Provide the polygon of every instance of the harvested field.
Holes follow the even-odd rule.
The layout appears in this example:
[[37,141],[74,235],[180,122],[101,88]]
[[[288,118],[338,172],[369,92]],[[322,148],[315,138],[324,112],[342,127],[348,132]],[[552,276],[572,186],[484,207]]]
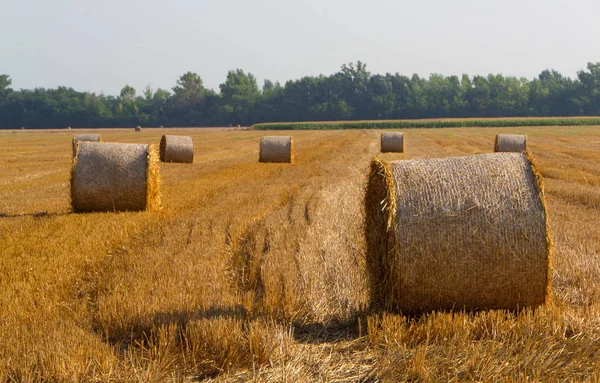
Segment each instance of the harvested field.
[[[223,129],[169,129],[169,133],[193,137],[196,153],[193,165],[161,163],[162,211],[71,214],[69,191],[72,133],[65,129],[52,131],[0,131],[0,313],[0,382],[159,381],[325,381],[566,380],[600,380],[600,192],[600,127],[518,128],[528,136],[528,146],[545,181],[546,199],[554,244],[552,282],[548,306],[520,312],[436,313],[414,316],[369,311],[369,279],[366,267],[363,200],[370,160],[377,155],[386,160],[445,157],[492,152],[491,143],[497,133],[515,133],[514,128],[412,129],[406,152],[379,154],[380,130],[298,131],[281,133],[294,136],[296,165],[258,163],[259,141],[264,132]],[[99,131],[106,142],[157,144],[165,130],[147,128],[140,132],[129,129]]]

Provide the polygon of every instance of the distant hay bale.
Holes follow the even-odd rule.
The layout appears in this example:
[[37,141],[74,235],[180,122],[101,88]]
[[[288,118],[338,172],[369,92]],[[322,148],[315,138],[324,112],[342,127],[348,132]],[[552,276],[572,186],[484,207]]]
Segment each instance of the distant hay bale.
[[136,132],[141,132],[142,130],[141,126],[136,126],[135,129]]
[[156,210],[160,208],[160,188],[159,157],[156,145],[89,142],[83,141],[78,144],[76,157],[74,159],[71,174],[71,203],[74,212],[111,211],[127,211]]
[[260,147],[259,162],[294,163],[294,151],[293,138],[290,136],[262,136],[260,143]]
[[527,149],[527,135],[500,134],[496,135],[494,151],[497,152],[525,152]]
[[371,282],[374,306],[410,314],[439,310],[517,309],[545,304],[549,283],[549,272],[551,243],[541,180],[530,158],[525,153],[497,153],[452,158],[409,160],[387,162],[377,159],[372,162],[365,200],[367,253],[367,261]]
[[69,130],[73,129],[69,126],[66,128]]
[[75,157],[78,143],[84,141],[98,142],[102,142],[102,138],[100,134],[79,134],[74,136],[73,135],[72,144],[72,156]]
[[401,132],[385,132],[381,134],[381,152],[393,152],[404,153],[404,134]]
[[160,158],[162,162],[191,163],[193,163],[194,153],[193,141],[191,137],[185,136],[163,135],[160,144]]

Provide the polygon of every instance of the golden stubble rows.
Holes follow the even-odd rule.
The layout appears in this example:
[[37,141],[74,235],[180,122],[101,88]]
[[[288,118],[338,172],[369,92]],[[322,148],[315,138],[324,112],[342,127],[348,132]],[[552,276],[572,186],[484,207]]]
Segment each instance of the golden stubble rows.
[[418,318],[368,312],[369,282],[366,274],[362,201],[369,160],[379,152],[379,131],[351,131],[279,132],[295,138],[296,164],[258,164],[260,132],[225,130],[176,129],[134,131],[102,130],[104,141],[154,143],[165,133],[193,136],[195,151],[194,165],[162,164],[163,208],[161,212],[69,214],[70,131],[0,133],[0,313],[0,381],[185,381],[193,378],[232,381],[354,381],[362,379],[401,380],[492,379],[507,376],[516,379],[591,379],[599,377],[600,299],[599,223],[600,129],[595,127],[564,128],[406,130],[406,153],[381,155],[384,159],[425,158],[492,152],[496,133],[525,133],[544,179],[555,246],[552,303],[546,308],[517,315],[500,311],[471,314],[437,313]]

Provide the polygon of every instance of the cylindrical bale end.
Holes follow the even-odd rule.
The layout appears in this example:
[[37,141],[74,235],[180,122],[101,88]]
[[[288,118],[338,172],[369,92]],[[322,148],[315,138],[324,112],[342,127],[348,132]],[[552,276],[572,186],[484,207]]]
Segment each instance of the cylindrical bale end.
[[156,145],[88,142],[80,142],[77,147],[77,152],[73,162],[71,174],[71,203],[73,212],[160,210],[160,179],[159,154]]
[[381,135],[381,152],[383,153],[387,152],[391,152],[404,153],[404,134],[401,132],[383,132]]
[[527,152],[527,136],[525,135],[501,134],[497,134],[495,140],[494,152]]
[[365,197],[367,260],[374,306],[407,314],[416,314],[437,310],[521,309],[545,304],[549,287],[551,243],[541,181],[530,158],[525,153],[499,153],[452,158],[412,160],[387,162],[376,160],[372,163]]
[[103,142],[102,138],[100,134],[79,134],[74,136],[73,135],[72,144],[72,156],[75,157],[78,143],[83,141],[96,142]]
[[259,162],[291,163],[294,163],[294,150],[293,137],[289,136],[265,136],[261,138],[260,147]]
[[189,163],[193,163],[194,153],[193,141],[191,137],[185,136],[163,135],[160,142],[160,158],[162,162]]

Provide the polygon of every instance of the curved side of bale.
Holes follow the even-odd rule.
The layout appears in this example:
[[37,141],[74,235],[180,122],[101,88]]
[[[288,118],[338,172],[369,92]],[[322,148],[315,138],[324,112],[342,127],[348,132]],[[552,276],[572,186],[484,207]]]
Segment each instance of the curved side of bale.
[[295,159],[293,136],[262,136],[260,144],[259,162],[294,163]]
[[191,137],[185,136],[163,135],[160,142],[160,160],[164,162],[189,163],[193,163],[194,155],[193,141]]
[[530,158],[522,153],[500,153],[463,157],[385,162],[377,159],[372,163],[365,201],[367,253],[367,260],[371,281],[374,306],[410,314],[439,310],[517,309],[542,305],[546,302],[549,289],[551,254],[551,244],[541,180]]
[[498,134],[497,133],[495,140],[494,152],[525,152],[527,149],[527,135]]
[[393,152],[404,153],[404,134],[401,132],[383,132],[381,135],[381,152]]
[[103,141],[101,135],[99,134],[80,134],[73,136],[72,143],[72,154],[74,158],[76,155],[77,148],[77,144],[82,141],[101,142]]
[[73,212],[158,210],[160,206],[160,175],[158,150],[155,145],[88,142],[80,142],[77,147],[77,153],[74,159],[71,174],[71,203]]

